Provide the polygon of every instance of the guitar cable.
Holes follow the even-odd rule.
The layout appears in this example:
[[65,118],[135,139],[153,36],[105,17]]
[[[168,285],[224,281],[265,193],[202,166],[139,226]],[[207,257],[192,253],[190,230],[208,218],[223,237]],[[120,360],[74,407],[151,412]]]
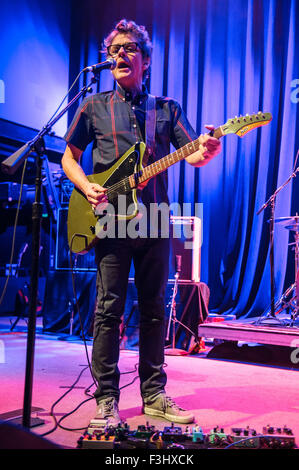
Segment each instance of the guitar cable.
[[[76,380],[62,396],[51,406],[50,415],[54,420],[54,427],[48,431],[42,434],[41,436],[44,437],[54,432],[58,427],[64,430],[69,431],[77,431],[86,430],[87,426],[82,427],[78,428],[70,428],[62,426],[61,422],[68,417],[77,411],[81,406],[90,401],[95,399],[94,396],[89,394],[91,388],[94,384],[97,388],[97,384],[93,374],[88,352],[86,338],[84,332],[82,318],[80,312],[80,310],[75,281],[75,273],[73,267],[72,252],[71,248],[75,234],[73,236],[70,243],[70,263],[72,282],[73,293],[78,314],[79,318],[80,326],[80,331],[84,344],[87,361],[88,365],[83,368],[80,372]],[[88,397],[88,398],[80,402],[74,409],[69,412],[65,414],[58,420],[55,415],[54,410],[56,406],[67,394],[71,392],[79,381],[83,373],[88,368],[93,380],[92,384],[85,388],[84,392]],[[127,384],[123,385],[120,389],[121,390],[131,385],[138,379],[139,375],[138,374]],[[136,372],[138,367],[138,363],[134,365],[134,370],[121,373],[123,375],[130,374]]]
[[87,361],[91,376],[94,384],[97,388],[97,384],[93,374],[88,352],[87,348],[87,344],[84,332],[83,324],[80,309],[77,293],[76,287],[75,276],[72,257],[72,247],[74,239],[75,235],[77,234],[73,234],[70,243],[69,257],[70,261],[71,276],[72,282],[73,296],[75,300],[75,303],[79,319],[80,325],[80,330],[82,337],[84,345]]

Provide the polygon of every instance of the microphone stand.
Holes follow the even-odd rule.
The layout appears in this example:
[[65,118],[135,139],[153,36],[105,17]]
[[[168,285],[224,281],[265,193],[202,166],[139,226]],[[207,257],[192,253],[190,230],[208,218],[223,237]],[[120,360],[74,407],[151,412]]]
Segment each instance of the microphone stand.
[[[91,85],[97,82],[94,70],[94,75],[88,85],[84,86],[81,90],[62,110],[59,114],[48,122],[36,136],[34,139],[28,142],[12,155],[2,162],[1,167],[3,172],[13,175],[26,158],[34,151],[36,155],[35,201],[32,205],[32,259],[30,291],[29,315],[27,337],[26,366],[23,408],[22,424],[25,428],[29,428],[33,425],[31,418],[32,389],[33,381],[34,358],[36,323],[36,317],[38,290],[39,266],[40,238],[42,214],[41,194],[42,178],[42,166],[43,156],[45,152],[45,145],[43,137],[50,132],[53,126],[69,109],[72,105],[88,92],[92,92]],[[38,423],[43,425],[43,422]]]
[[178,282],[181,269],[181,256],[176,254],[176,269],[175,280],[172,297],[171,304],[171,308],[169,317],[167,333],[166,340],[167,341],[169,340],[169,336],[171,320],[173,322],[172,341],[172,348],[165,348],[165,355],[171,355],[175,356],[182,355],[187,355],[188,353],[187,351],[175,347],[175,331],[176,323],[178,323],[188,330],[193,334],[191,330],[179,321],[176,316],[176,304],[175,299],[177,294],[178,288]]
[[[270,273],[271,295],[271,304],[270,317],[281,323],[280,321],[276,319],[275,312],[275,289],[274,266],[274,219],[276,198],[277,194],[294,178],[297,176],[297,172],[299,172],[299,165],[289,177],[270,197],[263,205],[256,214],[259,215],[269,204],[271,209],[271,216],[269,220],[269,226],[270,238],[269,242],[270,246]],[[299,149],[296,157],[295,166],[296,164],[297,158],[299,154]],[[260,323],[261,319],[256,322]]]

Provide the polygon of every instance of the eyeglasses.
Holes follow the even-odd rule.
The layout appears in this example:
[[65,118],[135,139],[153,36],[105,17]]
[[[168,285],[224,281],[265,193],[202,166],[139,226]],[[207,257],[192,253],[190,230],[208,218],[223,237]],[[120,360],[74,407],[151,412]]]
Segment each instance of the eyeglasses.
[[116,56],[119,52],[122,46],[126,53],[134,53],[141,49],[140,48],[139,44],[135,42],[127,42],[129,43],[121,44],[113,44],[107,47],[107,51],[110,56]]

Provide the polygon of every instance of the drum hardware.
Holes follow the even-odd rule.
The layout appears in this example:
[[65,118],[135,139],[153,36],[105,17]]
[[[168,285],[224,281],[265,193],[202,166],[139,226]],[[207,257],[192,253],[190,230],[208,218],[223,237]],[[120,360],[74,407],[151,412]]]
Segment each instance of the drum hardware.
[[[274,222],[283,225],[286,230],[294,231],[295,241],[287,245],[290,246],[294,246],[293,251],[295,251],[294,261],[295,275],[295,279],[293,284],[287,288],[280,298],[275,304],[275,308],[274,312],[275,316],[276,316],[286,310],[290,310],[291,311],[290,315],[291,321],[286,320],[287,326],[293,327],[295,321],[299,315],[299,216],[297,213],[296,216],[284,217],[279,218],[274,220]],[[283,323],[285,324],[285,320]]]
[[268,312],[266,317],[261,316],[255,324],[258,324],[265,320],[271,319],[280,324],[285,324],[280,319],[276,318],[275,290],[274,265],[274,223],[285,223],[285,228],[289,230],[295,231],[295,242],[296,246],[295,265],[297,269],[295,273],[295,282],[296,286],[295,293],[295,312],[292,316],[291,323],[292,327],[298,314],[298,308],[299,300],[298,302],[299,288],[298,260],[299,240],[299,217],[297,213],[295,217],[283,217],[275,220],[275,209],[276,197],[281,190],[294,178],[296,177],[299,170],[299,165],[296,169],[296,165],[299,155],[299,149],[295,159],[294,169],[292,173],[288,178],[273,194],[262,206],[257,213],[257,216],[270,205],[271,211],[271,216],[269,220],[269,235],[270,257],[270,272],[271,294],[271,303],[270,316]]
[[282,217],[275,220],[276,223],[283,225],[285,229],[289,230],[294,232],[295,241],[287,245],[289,246],[293,246],[293,251],[295,252],[294,261],[294,282],[286,291],[288,294],[293,293],[293,294],[289,301],[282,305],[280,311],[287,309],[291,309],[291,321],[289,326],[293,326],[295,321],[299,314],[299,216],[297,213],[296,216],[290,217]]

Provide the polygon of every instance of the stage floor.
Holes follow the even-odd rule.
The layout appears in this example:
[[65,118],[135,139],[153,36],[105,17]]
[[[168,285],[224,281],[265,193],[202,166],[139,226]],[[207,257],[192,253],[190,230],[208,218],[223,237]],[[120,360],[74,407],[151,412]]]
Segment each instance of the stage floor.
[[[298,368],[256,363],[230,359],[210,358],[211,346],[200,354],[182,356],[165,356],[166,370],[168,376],[167,393],[177,400],[178,404],[193,411],[197,422],[206,434],[218,425],[229,433],[232,427],[246,427],[255,428],[257,432],[262,432],[263,426],[287,427],[292,429],[298,447],[299,441],[299,405],[298,384],[299,372]],[[61,421],[62,425],[46,436],[48,440],[65,448],[76,448],[78,440],[88,425],[95,412],[95,401],[90,396],[94,390],[83,341],[70,342],[58,335],[42,334],[41,319],[38,319],[36,339],[32,405],[37,411],[31,414],[44,420],[44,424],[31,429],[33,434],[42,435],[54,429],[54,421],[50,414],[52,408],[57,420],[76,409],[73,413]],[[22,319],[11,333],[9,318],[0,317],[0,338],[1,382],[0,419],[16,416],[15,410],[22,410],[23,400],[27,337],[26,323]],[[141,411],[141,400],[139,392],[139,382],[136,370],[138,362],[138,350],[122,350],[120,359],[121,385],[120,414],[132,429],[137,429],[138,425],[149,423],[161,431],[171,423],[162,419],[145,417]],[[88,355],[91,355],[91,341],[87,342]]]

